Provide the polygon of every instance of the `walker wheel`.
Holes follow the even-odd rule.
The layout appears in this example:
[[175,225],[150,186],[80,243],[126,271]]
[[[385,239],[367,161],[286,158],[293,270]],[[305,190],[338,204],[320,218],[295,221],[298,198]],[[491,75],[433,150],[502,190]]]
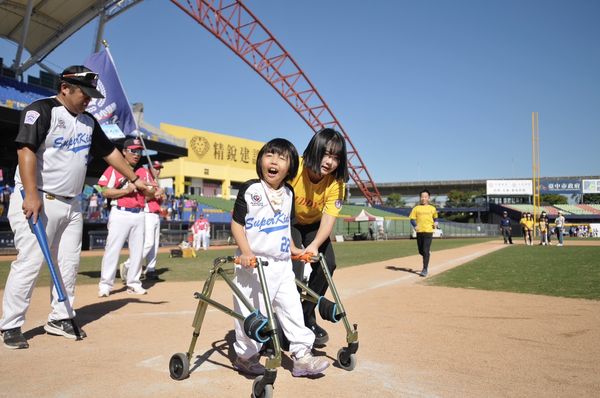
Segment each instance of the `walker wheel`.
[[186,379],[189,375],[189,361],[186,354],[182,353],[175,353],[171,358],[169,364],[169,369],[171,378],[178,380],[182,380]]
[[263,389],[262,391],[257,391],[259,388],[259,384],[260,382],[263,378],[262,374],[261,376],[257,376],[254,380],[252,388],[252,398],[272,398],[273,396],[273,385],[271,384],[266,384]]
[[355,353],[348,353],[348,348],[341,348],[337,354],[337,360],[341,368],[348,371],[352,371],[355,367],[357,362]]

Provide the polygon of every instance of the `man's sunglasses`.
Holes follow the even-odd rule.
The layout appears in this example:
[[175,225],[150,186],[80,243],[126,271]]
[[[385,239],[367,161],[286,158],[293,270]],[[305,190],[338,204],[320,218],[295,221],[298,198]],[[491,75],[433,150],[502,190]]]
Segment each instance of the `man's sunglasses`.
[[62,77],[65,78],[82,77],[87,80],[94,80],[98,79],[98,74],[94,72],[81,72],[77,73],[63,74]]
[[126,149],[127,151],[128,152],[134,155],[140,155],[142,154],[142,150],[140,149]]

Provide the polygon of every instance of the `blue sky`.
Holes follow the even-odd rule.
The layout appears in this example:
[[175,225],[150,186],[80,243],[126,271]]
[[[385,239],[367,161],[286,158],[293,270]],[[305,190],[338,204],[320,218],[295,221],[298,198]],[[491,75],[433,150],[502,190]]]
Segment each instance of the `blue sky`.
[[[432,1],[313,1],[249,0],[245,2],[301,66],[344,127],[376,182],[531,177],[531,111],[539,112],[542,176],[600,175],[600,40],[600,2],[593,0],[553,1],[480,1],[476,0]],[[130,101],[145,103],[145,119],[155,125],[164,122],[264,141],[277,137],[288,138],[302,151],[310,138],[311,130],[266,82],[213,36],[170,2],[146,0],[109,23],[104,32]],[[92,51],[96,22],[80,30],[44,61],[59,71],[70,64],[81,64]],[[0,56],[12,60],[16,47],[5,42],[0,45]]]

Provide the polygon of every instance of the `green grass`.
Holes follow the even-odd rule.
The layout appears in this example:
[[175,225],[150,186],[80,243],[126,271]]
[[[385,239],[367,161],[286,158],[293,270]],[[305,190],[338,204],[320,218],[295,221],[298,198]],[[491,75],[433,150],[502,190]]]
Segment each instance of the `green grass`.
[[474,260],[468,263],[431,278],[427,283],[431,285],[488,290],[502,291],[599,300],[600,296],[600,247],[590,246],[581,246],[547,247],[537,246],[529,247],[520,245],[509,247]]
[[[412,240],[397,240],[393,241],[370,241],[334,243],[335,250],[338,267],[344,267],[408,256],[417,254],[416,241]],[[157,270],[160,275],[160,279],[168,281],[202,281],[207,278],[210,266],[215,258],[234,254],[236,248],[232,245],[231,248],[205,251],[199,251],[197,258],[169,258],[168,254],[159,254]],[[102,257],[100,256],[82,257],[77,282],[79,284],[93,284],[99,281]],[[481,239],[459,239],[435,240],[432,245],[432,251],[454,248],[487,241],[490,239]],[[10,267],[10,261],[1,261],[0,266],[0,289],[4,286]],[[50,277],[45,263],[37,283],[38,286],[48,286],[50,282]],[[125,260],[126,256],[121,256],[120,262]]]

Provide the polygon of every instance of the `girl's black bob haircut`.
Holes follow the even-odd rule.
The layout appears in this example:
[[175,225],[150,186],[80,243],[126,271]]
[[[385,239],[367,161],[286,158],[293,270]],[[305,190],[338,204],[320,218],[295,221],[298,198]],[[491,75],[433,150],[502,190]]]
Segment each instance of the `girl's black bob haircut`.
[[303,158],[304,166],[315,174],[320,175],[321,162],[327,150],[330,150],[333,154],[338,156],[339,162],[338,166],[334,174],[335,179],[340,179],[347,183],[349,177],[347,163],[347,152],[345,140],[339,132],[330,128],[324,128],[314,135],[310,141],[303,154]]
[[262,157],[267,153],[271,153],[279,155],[284,155],[288,156],[290,163],[289,169],[285,181],[290,181],[294,179],[297,174],[299,166],[299,160],[298,153],[294,145],[288,140],[281,138],[275,138],[264,145],[260,150],[257,156],[256,165],[256,171],[259,178],[263,181],[264,177],[262,170],[261,161]]

